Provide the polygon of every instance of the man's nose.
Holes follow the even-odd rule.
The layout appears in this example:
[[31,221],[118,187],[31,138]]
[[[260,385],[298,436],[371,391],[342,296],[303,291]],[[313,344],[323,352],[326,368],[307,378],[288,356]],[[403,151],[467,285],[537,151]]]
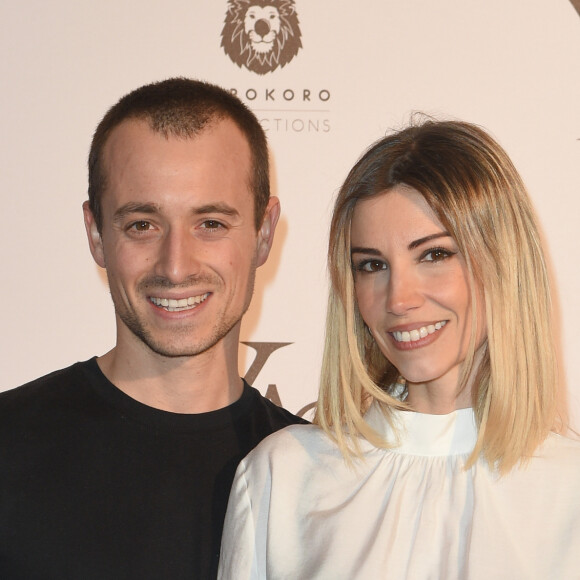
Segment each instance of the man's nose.
[[157,263],[157,273],[161,275],[174,284],[180,284],[191,276],[199,272],[201,251],[200,244],[188,227],[172,227],[166,234],[160,247]]

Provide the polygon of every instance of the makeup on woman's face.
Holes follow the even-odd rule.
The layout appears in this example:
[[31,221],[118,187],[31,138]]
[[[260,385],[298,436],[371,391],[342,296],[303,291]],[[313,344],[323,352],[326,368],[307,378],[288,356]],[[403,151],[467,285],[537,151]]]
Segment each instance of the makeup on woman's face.
[[[445,229],[421,194],[410,187],[400,185],[382,195],[358,202],[355,208],[351,228],[351,251],[357,301],[360,312],[382,353],[408,382],[410,394],[412,384],[435,385],[456,392],[461,364],[465,358],[471,334],[472,319],[471,306],[471,294],[465,262],[454,239]],[[484,315],[481,311],[478,316],[478,334],[476,347],[480,346],[485,337]]]

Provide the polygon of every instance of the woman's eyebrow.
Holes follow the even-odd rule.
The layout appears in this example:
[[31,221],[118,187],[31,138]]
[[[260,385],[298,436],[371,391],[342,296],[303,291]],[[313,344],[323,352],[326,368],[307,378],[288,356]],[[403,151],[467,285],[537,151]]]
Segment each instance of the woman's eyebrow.
[[408,250],[412,250],[416,248],[429,241],[443,237],[450,237],[449,233],[445,231],[440,232],[412,241],[408,246]]
[[376,256],[382,255],[380,251],[374,248],[358,247],[352,247],[351,250],[351,255],[355,253],[361,253]]
[[[409,243],[408,247],[409,251],[414,249],[429,241],[443,237],[450,237],[450,233],[444,231],[420,238]],[[377,256],[381,255],[380,251],[374,248],[368,247],[351,247],[351,254],[360,253]]]

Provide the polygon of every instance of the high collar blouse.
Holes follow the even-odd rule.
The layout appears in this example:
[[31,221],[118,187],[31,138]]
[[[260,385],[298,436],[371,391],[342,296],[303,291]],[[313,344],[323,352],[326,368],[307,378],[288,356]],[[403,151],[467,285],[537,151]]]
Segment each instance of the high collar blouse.
[[224,528],[219,578],[231,580],[395,579],[580,580],[580,443],[551,434],[524,468],[519,466],[501,478],[482,458],[468,469],[464,468],[478,436],[472,409],[463,409],[443,416],[397,411],[393,414],[395,432],[376,405],[366,415],[366,421],[396,447],[382,450],[362,441],[363,458],[348,465],[334,443],[316,426],[291,426],[267,438],[240,464],[234,482]]

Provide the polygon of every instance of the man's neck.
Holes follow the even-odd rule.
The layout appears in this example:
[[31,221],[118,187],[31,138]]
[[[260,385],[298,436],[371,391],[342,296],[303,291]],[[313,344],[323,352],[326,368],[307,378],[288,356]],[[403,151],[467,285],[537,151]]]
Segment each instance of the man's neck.
[[166,357],[152,352],[144,345],[119,345],[97,360],[100,368],[107,378],[118,388],[132,398],[153,408],[176,413],[204,413],[225,407],[239,399],[243,390],[243,382],[240,377],[237,366],[237,339],[233,346],[232,341],[222,340],[213,347],[198,355],[187,357]]

